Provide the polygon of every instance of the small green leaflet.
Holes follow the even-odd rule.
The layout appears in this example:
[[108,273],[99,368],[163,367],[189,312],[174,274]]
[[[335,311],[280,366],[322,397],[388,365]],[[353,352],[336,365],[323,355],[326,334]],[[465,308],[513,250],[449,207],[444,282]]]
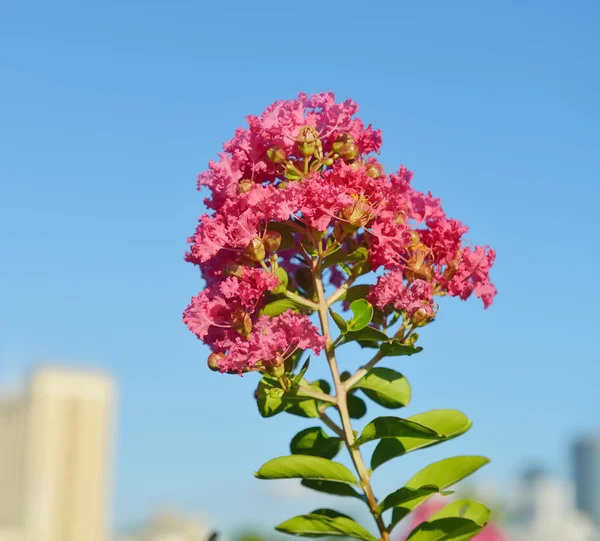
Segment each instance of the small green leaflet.
[[342,464],[317,456],[299,455],[291,455],[276,458],[269,461],[262,466],[255,474],[256,477],[262,479],[285,479],[294,478],[323,480],[346,483],[356,485],[358,484],[357,480],[347,467]]
[[372,369],[351,388],[356,389],[360,389],[371,399],[377,403],[387,408],[394,409],[403,407],[409,404],[411,397],[411,391],[409,383],[403,375],[391,369],[382,367],[376,367]]
[[278,525],[275,529],[281,532],[304,537],[325,537],[334,536],[349,537],[366,541],[376,541],[376,538],[365,529],[348,516],[332,510],[326,509],[320,509],[306,515],[301,515],[290,519]]

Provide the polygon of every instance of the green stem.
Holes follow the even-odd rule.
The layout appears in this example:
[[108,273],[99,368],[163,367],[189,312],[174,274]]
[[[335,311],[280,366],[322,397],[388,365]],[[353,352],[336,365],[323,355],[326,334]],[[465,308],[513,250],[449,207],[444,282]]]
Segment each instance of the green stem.
[[341,286],[326,300],[327,306],[331,306],[338,300],[345,295],[345,294],[355,281],[358,276],[351,275],[345,283]]
[[[384,356],[380,349],[371,359],[354,374],[344,382],[345,389],[348,390],[367,374],[371,368],[373,368]],[[417,328],[413,325],[406,336],[403,335],[405,328],[403,324],[392,339],[399,339],[403,344],[412,333]]]
[[373,358],[369,361],[363,366],[353,375],[344,382],[344,386],[346,390],[348,390],[367,374],[369,370],[375,366],[383,357],[382,351],[378,351]]
[[338,410],[342,424],[341,435],[349,452],[357,473],[371,513],[376,521],[380,534],[380,541],[389,541],[389,534],[378,509],[378,505],[371,486],[369,473],[359,449],[355,447],[355,438],[349,414],[347,399],[347,390],[341,380],[332,340],[330,335],[328,305],[323,286],[321,267],[322,257],[313,259],[313,277],[315,288],[318,298],[318,311],[323,335],[327,337],[327,342],[325,350],[336,392]]
[[340,438],[344,439],[344,433],[343,429],[336,424],[325,412],[323,407],[319,405],[318,412],[320,417],[327,426],[337,434]]
[[320,401],[327,402],[331,404],[337,404],[337,398],[313,388],[301,385],[298,385],[297,390],[297,395],[299,396],[313,398]]
[[281,292],[284,296],[316,312],[319,308],[319,305],[299,295],[288,290]]

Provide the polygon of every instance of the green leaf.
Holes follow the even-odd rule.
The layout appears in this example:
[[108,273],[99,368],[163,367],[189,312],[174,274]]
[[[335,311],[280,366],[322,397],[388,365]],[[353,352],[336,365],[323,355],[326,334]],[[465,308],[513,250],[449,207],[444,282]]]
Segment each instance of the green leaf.
[[347,399],[347,403],[349,412],[349,416],[353,419],[359,419],[363,417],[367,412],[367,407],[365,402],[359,397],[353,394],[348,394]]
[[354,497],[364,501],[365,497],[349,485],[343,483],[327,481],[307,480],[302,480],[301,484],[306,487],[321,492],[333,495],[348,497]]
[[[356,443],[357,446],[376,439],[400,437],[412,437],[429,438],[434,439],[439,436],[436,432],[422,425],[406,419],[388,416],[384,416],[375,419],[366,425]],[[421,483],[420,487],[425,484],[436,484],[435,483]]]
[[439,488],[434,485],[427,485],[417,488],[403,487],[385,497],[383,501],[379,505],[379,512],[382,513],[386,510],[395,507],[403,507],[409,512],[423,501],[424,497],[427,498],[436,493],[439,493]]
[[318,456],[328,459],[334,458],[340,450],[342,445],[342,440],[337,437],[330,437],[323,431],[321,427],[313,427],[303,430],[295,435],[290,444],[290,449],[293,455],[299,454],[304,455]]
[[380,350],[384,356],[399,356],[412,355],[420,352],[424,348],[420,347],[416,347],[413,345],[407,345],[402,343],[398,340],[394,340],[394,341],[382,343]]
[[361,299],[366,297],[370,291],[371,285],[367,284],[361,284],[350,287],[346,292],[339,300],[345,300],[350,303],[357,299]]
[[406,484],[407,487],[414,488],[432,484],[438,486],[441,490],[449,487],[475,472],[490,461],[488,458],[480,456],[456,456],[439,461],[429,465],[423,469],[410,479]]
[[289,279],[286,271],[282,267],[278,267],[275,273],[279,280],[279,284],[271,291],[276,294],[283,293],[287,288]]
[[323,263],[323,269],[337,264],[351,262],[360,262],[368,260],[368,252],[365,247],[361,246],[352,252],[348,254],[343,250],[339,249],[330,255],[326,257]]
[[291,299],[284,298],[276,300],[264,306],[260,313],[267,316],[272,317],[277,316],[285,312],[290,309],[296,312],[300,312],[308,310],[307,308]]
[[353,317],[347,322],[347,327],[348,331],[359,331],[367,326],[373,318],[373,307],[369,302],[364,299],[357,299],[350,304],[350,309],[353,313]]
[[476,523],[468,519],[456,517],[452,518],[445,518],[422,523],[414,529],[408,537],[406,541],[465,541],[471,539],[481,531],[482,527]]
[[295,377],[292,383],[292,388],[296,388],[300,383],[309,367],[310,363],[310,356],[309,356],[303,365],[300,371]]
[[255,474],[256,477],[262,479],[285,479],[294,478],[324,480],[352,484],[357,485],[357,480],[347,467],[342,464],[317,456],[299,455],[292,455],[275,458],[269,461],[262,466]]
[[443,508],[430,517],[429,521],[441,518],[455,517],[466,518],[475,522],[481,526],[485,526],[489,520],[491,512],[486,506],[476,501],[466,499],[462,499],[452,502]]
[[365,348],[378,349],[380,345],[379,343],[371,340],[358,340],[357,342],[361,348]]
[[270,417],[282,412],[285,408],[283,397],[284,393],[276,379],[266,376],[260,380],[256,393],[256,399],[259,412],[262,417]]
[[[458,456],[441,460],[429,465],[423,469],[414,476],[406,483],[406,487],[415,489],[427,485],[435,485],[442,491],[470,475],[489,462],[489,459],[479,456]],[[402,519],[411,511],[401,507],[394,507],[392,515],[391,527]],[[423,502],[418,502],[413,508]],[[425,501],[428,497],[424,497],[422,501]]]
[[403,375],[391,369],[382,367],[374,367],[351,388],[359,388],[371,399],[382,406],[387,408],[394,409],[400,408],[409,404],[411,397],[411,391],[409,383]]
[[[314,418],[319,417],[318,406],[319,402],[313,398],[304,397],[301,390],[295,388],[293,391],[285,394],[284,399],[286,403],[285,412],[302,417]],[[304,380],[301,380],[300,384],[309,386],[328,394],[330,391],[330,385],[324,380],[318,380],[310,384]]]
[[340,345],[356,340],[357,341],[367,340],[372,341],[387,341],[388,339],[387,335],[381,331],[371,326],[367,326],[362,329],[358,331],[347,332],[344,337]]
[[431,446],[456,437],[466,432],[472,426],[472,422],[461,411],[446,409],[439,409],[422,413],[409,417],[408,420],[424,425],[438,433],[440,439],[434,440],[427,438],[406,438],[384,439],[379,442],[371,457],[371,469],[374,470],[385,462],[414,450]]
[[415,541],[467,541],[476,535],[487,524],[491,511],[481,503],[463,499],[451,503],[433,515],[430,519],[413,530],[408,539]]
[[290,180],[295,181],[302,179],[302,175],[292,166],[288,165],[285,170],[285,177]]
[[290,519],[278,525],[275,529],[281,532],[304,537],[325,537],[334,536],[349,537],[366,541],[376,541],[375,537],[349,517],[335,511],[326,509],[320,509],[306,515],[301,515]]
[[329,311],[332,317],[338,328],[342,334],[346,334],[348,330],[347,324],[343,317],[335,312],[330,308]]

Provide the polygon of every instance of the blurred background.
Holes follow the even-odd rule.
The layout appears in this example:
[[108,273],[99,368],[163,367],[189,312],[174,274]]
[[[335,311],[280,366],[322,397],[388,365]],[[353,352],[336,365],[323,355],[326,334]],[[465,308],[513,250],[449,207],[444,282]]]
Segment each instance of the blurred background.
[[[0,2],[0,541],[199,541],[217,529],[224,539],[271,539],[272,526],[293,515],[332,505],[367,522],[362,508],[303,488],[297,483],[257,481],[252,474],[266,460],[288,452],[288,441],[307,421],[289,416],[260,419],[252,395],[257,379],[215,374],[206,369],[207,350],[181,323],[182,310],[203,285],[197,270],[182,260],[188,238],[204,208],[194,180],[248,114],[259,114],[271,101],[327,90],[358,101],[364,121],[384,130],[382,162],[391,171],[403,163],[415,172],[414,185],[443,199],[447,213],[469,224],[471,242],[493,246],[499,254],[492,275],[500,295],[485,313],[479,301],[443,302],[437,321],[421,335],[422,354],[392,362],[411,381],[414,398],[407,415],[434,408],[455,407],[471,416],[475,427],[461,438],[388,464],[373,476],[377,494],[390,493],[430,461],[456,454],[484,454],[493,461],[461,489],[494,508],[499,538],[516,541],[597,541],[600,522],[600,427],[597,310],[600,294],[593,275],[599,265],[597,210],[599,187],[600,4],[593,0],[369,2],[294,3],[107,0],[103,2],[11,0]],[[347,349],[347,366],[360,365],[359,350]],[[313,376],[325,375],[324,363],[312,362]],[[373,405],[368,417],[384,413]]]

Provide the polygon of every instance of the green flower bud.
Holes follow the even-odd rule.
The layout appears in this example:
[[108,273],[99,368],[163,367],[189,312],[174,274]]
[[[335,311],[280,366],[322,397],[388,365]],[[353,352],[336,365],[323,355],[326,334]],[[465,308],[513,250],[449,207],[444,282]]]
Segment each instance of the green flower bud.
[[339,152],[341,158],[345,161],[351,161],[357,158],[359,154],[359,150],[358,146],[354,143],[347,143],[342,146]]
[[245,255],[253,261],[260,261],[265,259],[266,253],[265,248],[261,239],[257,237],[255,237],[245,250]]
[[282,239],[281,234],[275,231],[268,231],[265,235],[263,240],[263,244],[266,250],[270,252],[274,252],[278,250],[281,244]]
[[313,156],[315,152],[319,138],[319,134],[315,128],[310,126],[305,126],[300,129],[297,141],[299,151],[302,156],[306,158]]
[[333,158],[326,158],[328,159],[324,160],[324,164],[327,166],[331,166],[333,164],[334,160]]
[[276,186],[278,190],[279,189],[283,189],[287,188],[288,184],[288,182],[284,181],[282,182],[281,182]]
[[414,325],[418,327],[423,327],[428,323],[435,318],[435,311],[424,309],[426,308],[419,308],[412,316],[411,320]]
[[236,263],[230,263],[223,267],[222,271],[225,276],[234,276],[242,279],[243,273],[243,266]]
[[411,242],[413,246],[417,246],[420,242],[420,238],[419,234],[415,231],[413,231],[411,235]]
[[253,181],[249,179],[242,179],[239,183],[238,188],[238,192],[241,193],[247,193],[251,190],[254,185]]
[[349,134],[340,134],[336,139],[332,145],[332,149],[334,153],[339,154],[341,150],[345,144],[355,144],[355,139]]
[[383,173],[382,168],[379,164],[375,163],[369,163],[366,167],[366,175],[371,178],[376,179],[380,178]]
[[219,371],[220,369],[220,362],[225,359],[225,354],[223,353],[212,353],[208,358],[208,368],[213,371]]
[[279,146],[275,145],[267,149],[266,153],[269,160],[276,164],[282,164],[287,161],[287,157],[285,151]]

